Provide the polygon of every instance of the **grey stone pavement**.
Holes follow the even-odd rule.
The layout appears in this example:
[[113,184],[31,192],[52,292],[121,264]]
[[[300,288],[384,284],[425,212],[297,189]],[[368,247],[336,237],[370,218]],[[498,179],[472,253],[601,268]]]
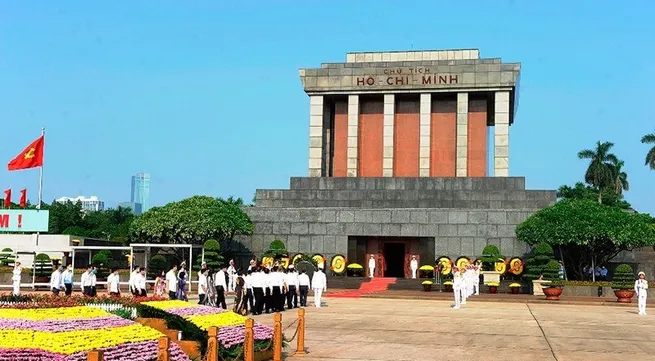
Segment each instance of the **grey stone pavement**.
[[[460,310],[452,310],[448,301],[381,299],[354,299],[326,298],[322,308],[307,307],[305,345],[309,353],[303,356],[290,356],[296,347],[295,339],[285,351],[285,359],[292,361],[334,361],[367,360],[385,361],[416,360],[462,361],[471,360],[507,361],[526,360],[534,361],[547,360],[564,361],[655,360],[655,310],[651,311],[652,315],[641,317],[636,314],[637,307],[617,307],[578,305],[471,302]],[[283,329],[296,319],[296,310],[283,312]],[[254,316],[257,321],[272,325],[272,315]],[[295,325],[284,331],[286,337],[293,336]]]

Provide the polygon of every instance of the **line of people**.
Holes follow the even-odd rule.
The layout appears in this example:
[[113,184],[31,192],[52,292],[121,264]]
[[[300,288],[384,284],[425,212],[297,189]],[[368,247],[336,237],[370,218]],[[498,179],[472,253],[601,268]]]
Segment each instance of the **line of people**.
[[461,305],[465,305],[467,298],[473,295],[479,295],[479,290],[480,264],[469,264],[465,267],[459,268],[455,266],[452,267],[453,283],[453,291],[455,300],[454,309],[459,309]]
[[316,307],[321,307],[321,294],[327,290],[326,277],[321,268],[314,273],[311,283],[308,275],[303,271],[297,272],[292,264],[286,269],[279,265],[272,267],[257,267],[253,260],[247,271],[234,270],[234,291],[231,290],[231,275],[225,266],[216,273],[205,268],[199,274],[199,303],[220,308],[227,309],[225,295],[230,292],[234,292],[235,296],[233,311],[242,314],[250,313],[255,315],[272,312],[282,312],[287,309],[307,306],[307,299],[310,288],[314,289],[314,302]]

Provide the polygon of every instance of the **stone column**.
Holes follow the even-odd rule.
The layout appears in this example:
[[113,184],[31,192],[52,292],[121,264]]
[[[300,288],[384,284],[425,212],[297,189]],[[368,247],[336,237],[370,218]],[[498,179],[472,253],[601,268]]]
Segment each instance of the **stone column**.
[[509,141],[510,95],[509,91],[499,91],[495,93],[495,110],[494,119],[495,123],[494,128],[494,177],[509,177]]
[[468,144],[468,93],[457,93],[457,118],[456,123],[457,127],[456,132],[457,136],[456,143],[456,177],[467,177],[467,160],[468,152],[467,148]]
[[348,137],[347,160],[347,177],[357,177],[358,169],[358,129],[359,107],[359,95],[348,95]]
[[322,135],[323,137],[323,96],[316,96],[312,95],[310,98],[310,116],[309,161],[309,177],[322,177],[322,160],[323,152],[322,148],[323,142]]
[[419,177],[430,177],[430,158],[431,150],[430,146],[431,128],[431,96],[430,92],[425,94],[420,94],[420,127],[419,140],[420,142]]
[[394,135],[395,100],[394,94],[384,94],[383,127],[383,177],[393,177]]

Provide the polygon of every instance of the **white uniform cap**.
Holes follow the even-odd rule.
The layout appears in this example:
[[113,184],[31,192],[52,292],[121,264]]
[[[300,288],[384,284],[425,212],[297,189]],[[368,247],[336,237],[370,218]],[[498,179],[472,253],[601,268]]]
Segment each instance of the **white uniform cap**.
[[641,270],[638,274],[638,276],[643,275],[645,276],[645,273],[642,271]]

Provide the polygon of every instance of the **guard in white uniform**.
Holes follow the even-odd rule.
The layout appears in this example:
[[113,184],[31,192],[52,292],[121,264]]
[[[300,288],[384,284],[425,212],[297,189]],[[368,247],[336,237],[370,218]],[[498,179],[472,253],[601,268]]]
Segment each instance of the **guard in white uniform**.
[[638,275],[639,279],[635,281],[635,290],[637,294],[638,300],[638,305],[639,315],[646,315],[646,302],[647,298],[648,282],[645,278],[645,272],[639,272]]
[[479,263],[474,266],[473,279],[473,286],[475,294],[475,295],[479,295],[479,286],[480,280],[479,282],[480,272],[480,267]]
[[236,280],[236,269],[234,265],[234,260],[230,260],[228,269],[227,270],[229,283],[228,281],[228,292],[235,292]]
[[318,271],[313,274],[312,280],[311,284],[314,292],[314,299],[315,307],[320,308],[321,306],[321,299],[322,293],[326,291],[327,289],[326,276],[323,272],[323,267],[319,266]]
[[374,276],[376,265],[375,255],[371,255],[369,261],[368,260],[369,273],[369,277],[371,278],[375,277]]
[[418,262],[415,255],[412,255],[412,259],[410,263],[410,267],[412,272],[412,279],[416,279],[417,275],[418,266]]
[[462,303],[463,283],[464,283],[462,274],[457,267],[452,267],[453,283],[453,290],[455,301],[454,309],[459,309]]
[[16,260],[14,268],[12,272],[13,294],[14,295],[19,295],[20,293],[20,286],[22,269],[21,264],[18,260],[17,262]]

